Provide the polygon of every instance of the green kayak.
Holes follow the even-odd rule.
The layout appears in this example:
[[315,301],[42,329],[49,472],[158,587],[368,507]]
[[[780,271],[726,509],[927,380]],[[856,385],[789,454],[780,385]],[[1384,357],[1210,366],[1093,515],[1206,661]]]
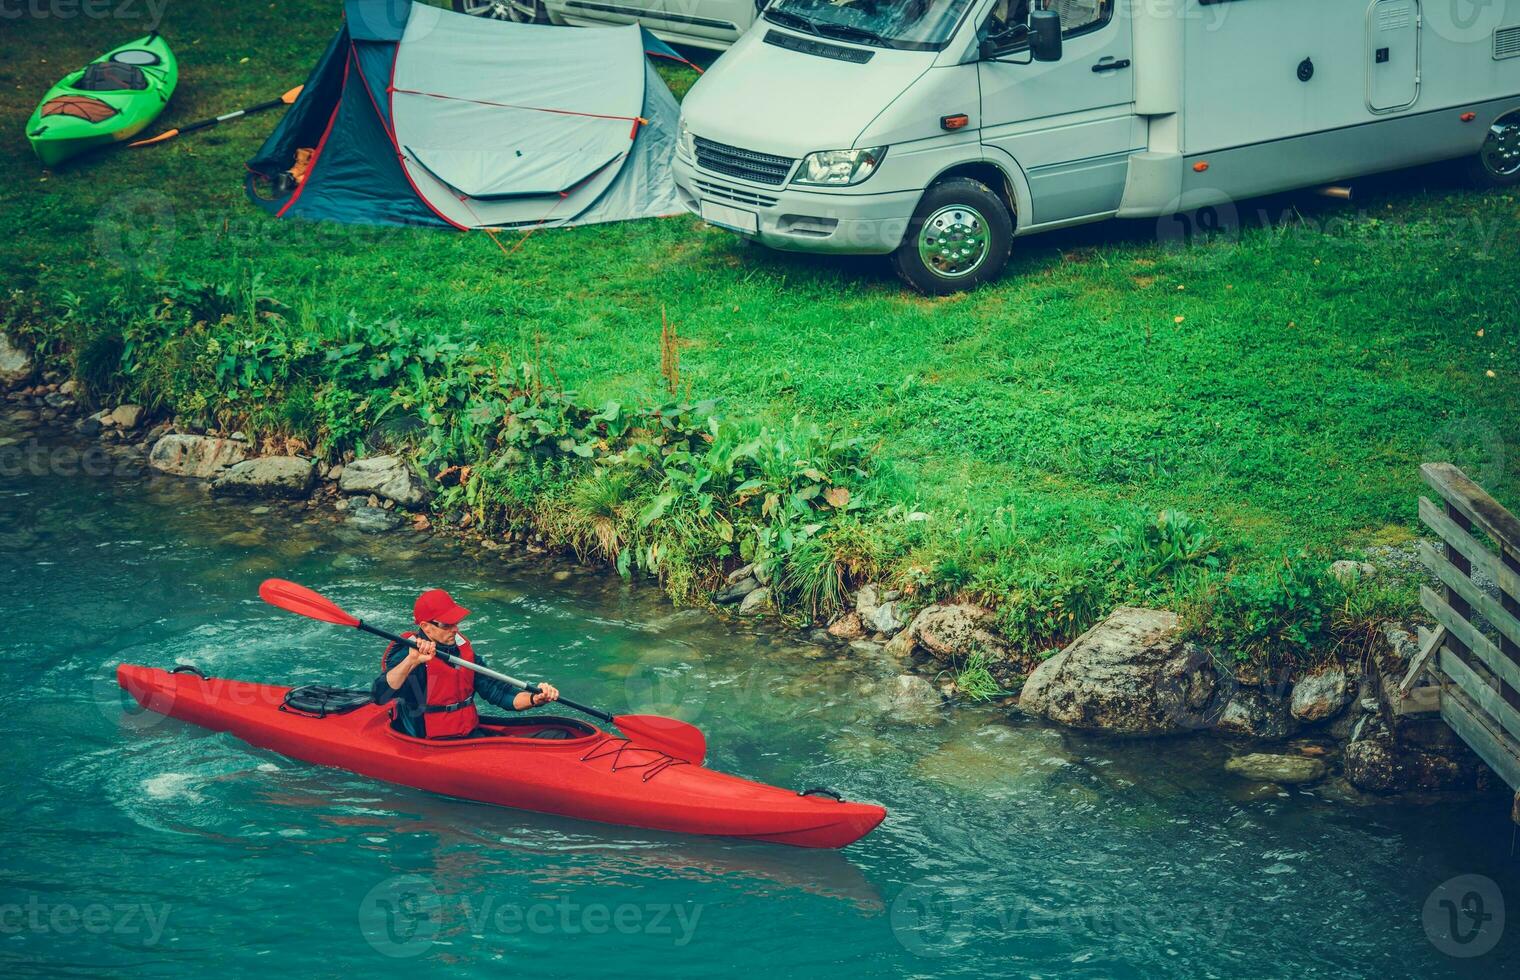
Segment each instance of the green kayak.
[[166,41],[155,32],[108,52],[78,71],[72,72],[49,90],[28,121],[26,134],[37,155],[46,166],[53,166],[77,154],[96,147],[131,138],[154,120],[175,91],[178,76],[177,63]]

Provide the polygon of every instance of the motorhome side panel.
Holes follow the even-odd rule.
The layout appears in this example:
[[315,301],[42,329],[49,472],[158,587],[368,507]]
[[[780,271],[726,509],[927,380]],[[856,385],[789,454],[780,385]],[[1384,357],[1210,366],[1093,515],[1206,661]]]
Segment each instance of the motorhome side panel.
[[1520,0],[1498,0],[1476,11],[1477,21],[1456,23],[1446,4],[1413,0],[1233,0],[1226,4],[1189,0],[1221,16],[1183,18],[1182,202],[1214,198],[1233,199],[1476,154],[1493,120],[1520,105],[1520,60],[1494,57],[1505,27],[1520,24]]

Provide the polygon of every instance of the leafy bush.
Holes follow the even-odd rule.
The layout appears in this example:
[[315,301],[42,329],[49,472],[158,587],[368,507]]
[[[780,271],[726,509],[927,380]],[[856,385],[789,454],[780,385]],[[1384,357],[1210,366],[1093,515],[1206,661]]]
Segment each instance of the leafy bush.
[[1199,520],[1180,510],[1167,509],[1154,516],[1137,516],[1128,523],[1116,526],[1103,538],[1101,544],[1112,556],[1111,569],[1119,581],[1129,586],[1133,593],[1141,597],[1152,597],[1172,591],[1180,578],[1200,568],[1217,568],[1220,543]]
[[1270,567],[1233,574],[1216,574],[1203,581],[1184,603],[1182,617],[1184,634],[1232,655],[1239,663],[1310,665],[1335,647],[1336,606],[1343,601],[1344,591],[1325,565],[1302,554],[1283,558]]

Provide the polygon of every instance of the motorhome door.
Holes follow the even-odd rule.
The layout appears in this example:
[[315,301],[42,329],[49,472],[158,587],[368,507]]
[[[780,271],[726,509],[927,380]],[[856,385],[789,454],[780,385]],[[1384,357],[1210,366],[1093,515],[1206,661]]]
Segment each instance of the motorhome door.
[[1009,156],[1027,174],[1033,200],[1033,214],[1018,216],[1021,227],[1116,211],[1122,195],[1130,154],[1144,145],[1143,131],[1132,111],[1134,99],[1133,48],[1129,4],[1108,0],[1054,0],[1046,5],[1061,14],[1064,54],[1059,62],[1016,63],[1029,59],[1027,38],[1016,25],[1027,24],[1029,0],[997,0],[982,27],[990,37],[1008,39],[998,47],[997,59],[983,58],[979,63],[983,143]]
[[1409,107],[1416,101],[1419,91],[1419,43],[1420,15],[1417,0],[1376,0],[1368,10],[1368,106],[1375,112],[1388,112]]

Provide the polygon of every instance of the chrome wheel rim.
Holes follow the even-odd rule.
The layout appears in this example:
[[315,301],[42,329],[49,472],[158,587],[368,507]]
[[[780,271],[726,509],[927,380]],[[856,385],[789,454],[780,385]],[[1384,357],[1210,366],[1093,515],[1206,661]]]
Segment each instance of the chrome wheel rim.
[[1497,120],[1490,130],[1481,152],[1482,165],[1495,177],[1508,178],[1520,173],[1520,118]]
[[512,4],[507,0],[467,0],[462,6],[462,12],[471,16],[485,17],[490,19],[507,20],[513,19]]
[[926,267],[942,278],[957,279],[973,274],[983,263],[990,251],[990,236],[985,217],[974,208],[962,205],[953,205],[938,209],[923,222],[918,239],[919,255]]

